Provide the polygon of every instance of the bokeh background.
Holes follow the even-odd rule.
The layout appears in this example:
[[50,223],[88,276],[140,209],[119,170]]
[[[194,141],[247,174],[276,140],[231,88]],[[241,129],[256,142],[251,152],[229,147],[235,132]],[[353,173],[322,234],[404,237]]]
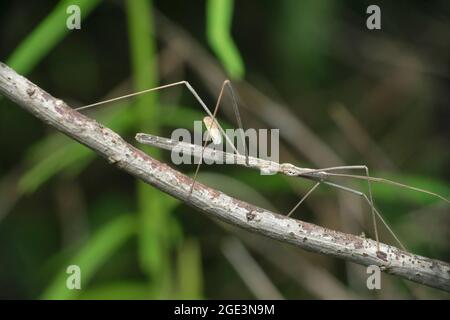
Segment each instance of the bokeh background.
[[[368,1],[297,0],[279,1],[134,1],[0,1],[0,59],[55,96],[63,99],[74,107],[171,82],[188,80],[206,101],[213,106],[222,82],[229,77],[240,97],[240,107],[245,128],[281,128],[280,160],[308,167],[323,167],[347,164],[368,164],[374,176],[382,176],[449,196],[449,167],[450,3],[446,1],[377,1],[382,13],[382,30],[366,29]],[[449,294],[383,275],[382,290],[370,291],[366,288],[366,268],[298,249],[218,222],[115,169],[89,150],[56,132],[5,98],[0,98],[0,298],[88,299],[93,298],[180,299],[261,298],[311,299],[348,298],[449,298]],[[430,196],[376,183],[373,187],[375,203],[405,245],[415,253],[449,262],[449,206]],[[86,113],[132,141],[136,131],[168,136],[175,127],[193,128],[193,121],[204,117],[201,108],[185,88],[179,87],[108,105]],[[312,183],[278,176],[260,176],[258,172],[235,166],[203,166],[198,180],[242,199],[281,213],[289,212]],[[341,231],[373,237],[369,208],[359,198],[322,186],[295,212],[295,217]],[[69,264],[78,264],[82,271],[82,291],[65,289],[66,269]],[[66,7],[72,3],[81,6],[81,30],[66,29]],[[219,118],[226,127],[236,127],[229,99],[225,99]],[[170,162],[170,153],[150,148],[142,148],[162,161]],[[365,191],[366,184],[346,179],[337,181]],[[382,242],[396,244],[380,225]],[[183,165],[177,169],[192,175],[195,168]]]

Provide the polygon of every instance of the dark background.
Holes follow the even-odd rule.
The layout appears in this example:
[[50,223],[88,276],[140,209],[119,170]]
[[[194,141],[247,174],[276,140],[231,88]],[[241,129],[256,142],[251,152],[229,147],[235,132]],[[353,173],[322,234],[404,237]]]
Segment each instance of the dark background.
[[[281,129],[280,160],[308,167],[367,164],[374,174],[449,196],[449,155],[450,3],[446,1],[293,1],[235,1],[231,34],[243,64],[242,73],[234,74],[208,41],[207,3],[203,1],[141,1],[133,12],[129,3],[120,1],[93,1],[92,11],[82,8],[81,30],[65,31],[65,6],[57,9],[54,1],[1,1],[0,6],[0,59],[55,96],[76,107],[161,84],[184,80],[189,81],[210,106],[214,104],[222,81],[229,77],[241,98],[241,110],[245,127]],[[217,222],[116,170],[87,149],[67,139],[3,97],[0,101],[0,298],[135,298],[139,299],[170,298],[314,298],[449,298],[447,294],[388,276],[382,277],[382,291],[368,291],[364,267],[300,250]],[[375,203],[403,243],[414,253],[446,261],[450,260],[448,205],[430,196],[376,183],[373,187]],[[175,127],[192,128],[192,121],[203,118],[202,110],[186,89],[178,87],[85,112],[132,141],[135,133],[141,131],[168,136]],[[258,172],[238,167],[203,166],[198,180],[244,200],[286,214],[310,187],[312,183],[276,176],[260,176]],[[296,212],[295,217],[341,231],[373,237],[369,208],[359,198],[322,186]],[[71,264],[81,265],[82,291],[65,290],[66,267]],[[366,29],[366,8],[370,3],[381,6],[382,30]],[[236,126],[227,98],[218,117],[230,126]],[[366,184],[346,179],[338,181],[366,192]],[[144,149],[169,163],[170,153]],[[396,244],[380,224],[382,242]],[[64,13],[51,24],[48,17],[55,10]],[[182,165],[179,170],[192,174],[195,168]],[[263,116],[268,107],[280,118]],[[290,121],[277,122],[284,114]]]

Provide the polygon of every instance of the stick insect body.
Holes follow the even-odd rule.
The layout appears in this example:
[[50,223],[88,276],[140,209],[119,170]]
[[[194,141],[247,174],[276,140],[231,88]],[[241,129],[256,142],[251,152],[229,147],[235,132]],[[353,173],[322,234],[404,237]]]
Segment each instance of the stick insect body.
[[[287,216],[291,215],[320,184],[325,184],[361,197],[371,207],[373,229],[379,252],[379,239],[376,218],[380,219],[389,232],[406,252],[405,247],[392,230],[375,207],[373,202],[371,186],[371,182],[380,182],[428,194],[450,203],[448,199],[430,191],[403,184],[383,178],[371,177],[367,165],[360,165],[340,166],[318,169],[302,168],[289,163],[279,163],[254,157],[248,155],[245,139],[242,139],[244,155],[239,152],[216,119],[216,117],[225,88],[228,87],[233,101],[233,106],[239,129],[243,129],[242,122],[235,93],[228,79],[222,85],[213,114],[187,80],[181,81],[149,89],[84,106],[75,110],[81,110],[146,93],[180,85],[185,85],[200,104],[207,114],[203,121],[207,130],[207,134],[203,146],[181,142],[144,133],[136,134],[136,140],[141,143],[168,150],[175,150],[191,156],[195,156],[200,160],[197,165],[189,192],[189,197],[193,192],[197,176],[203,159],[214,160],[225,159],[225,163],[233,163],[268,172],[283,174],[288,176],[308,179],[316,182],[312,187],[289,212]],[[363,192],[329,181],[334,177],[352,178],[366,180],[368,184],[368,196]],[[207,147],[210,140],[215,144],[222,142],[222,136],[235,153],[224,152]],[[355,175],[335,172],[345,170],[362,170],[365,175]]]

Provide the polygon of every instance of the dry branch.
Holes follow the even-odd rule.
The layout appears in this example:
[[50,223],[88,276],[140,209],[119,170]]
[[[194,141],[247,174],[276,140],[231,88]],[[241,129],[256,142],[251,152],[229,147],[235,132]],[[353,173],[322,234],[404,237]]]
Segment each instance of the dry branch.
[[289,243],[306,250],[342,259],[363,265],[377,265],[385,272],[422,284],[450,292],[450,265],[445,262],[415,255],[385,244],[380,244],[380,252],[376,252],[376,243],[372,240],[328,229],[309,223],[289,218],[252,205],[229,196],[199,183],[195,185],[192,195],[188,197],[192,179],[183,174],[156,160],[124,141],[118,134],[71,108],[60,99],[55,98],[4,64],[0,63],[0,92],[7,97],[46,123],[93,150],[120,169],[132,175],[213,217],[281,241]]

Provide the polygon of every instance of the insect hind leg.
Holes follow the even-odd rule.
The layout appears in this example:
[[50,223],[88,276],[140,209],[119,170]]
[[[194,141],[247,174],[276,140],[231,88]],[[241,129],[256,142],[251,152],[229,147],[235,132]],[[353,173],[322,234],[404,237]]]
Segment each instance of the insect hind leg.
[[[367,178],[368,186],[369,197],[366,196],[368,202],[371,208],[372,222],[375,236],[377,244],[377,249],[379,252],[379,238],[377,225],[376,220],[376,210],[373,201],[372,190],[371,185],[371,181],[368,167],[365,165],[351,165],[347,166],[338,166],[320,169],[314,169],[306,171],[305,173],[325,172],[326,173],[330,171],[349,170],[364,170]],[[354,190],[346,187],[345,188],[352,190]]]
[[290,217],[293,212],[299,207],[310,194],[320,185],[321,181],[317,182],[316,183],[301,199],[290,211],[287,215],[287,217]]
[[[330,186],[334,187],[347,192],[352,193],[359,196],[365,200],[372,208],[377,217],[380,219],[385,226],[389,232],[401,247],[404,251],[408,251],[406,248],[393,231],[384,219],[379,211],[373,205],[365,193],[339,184],[327,181],[324,181],[323,183]],[[379,252],[379,244],[377,241],[377,249]]]

